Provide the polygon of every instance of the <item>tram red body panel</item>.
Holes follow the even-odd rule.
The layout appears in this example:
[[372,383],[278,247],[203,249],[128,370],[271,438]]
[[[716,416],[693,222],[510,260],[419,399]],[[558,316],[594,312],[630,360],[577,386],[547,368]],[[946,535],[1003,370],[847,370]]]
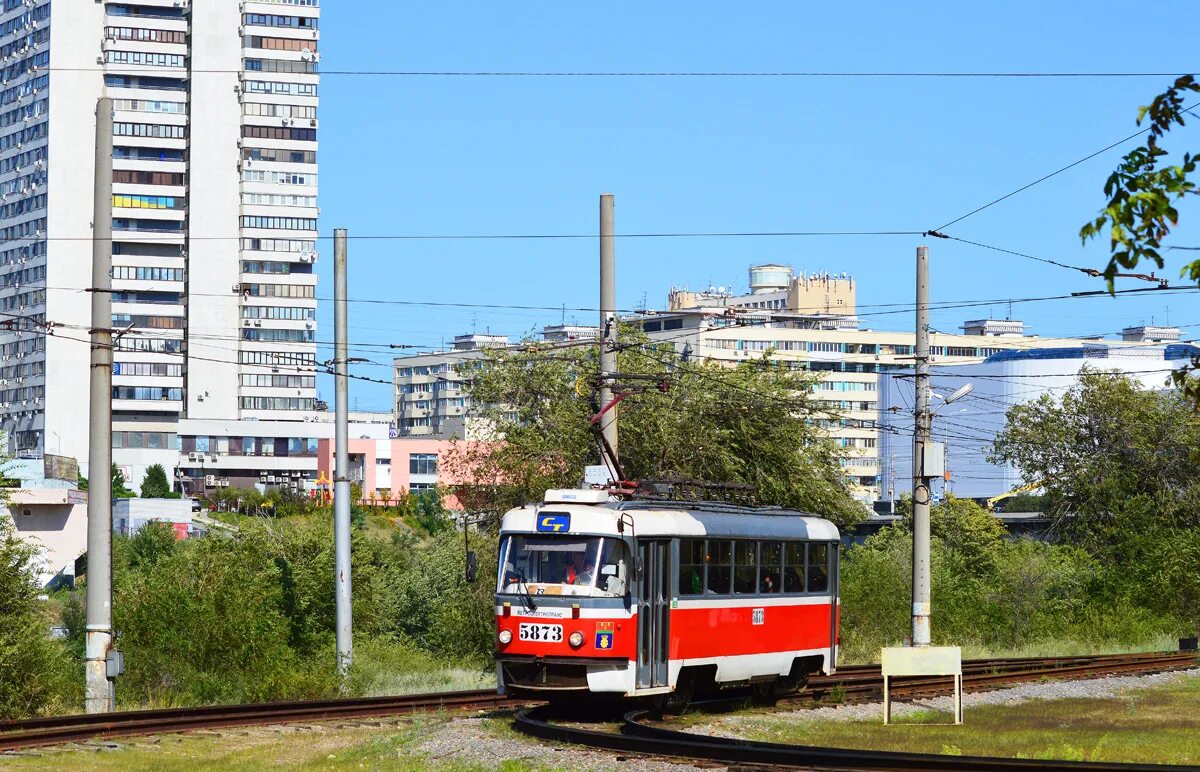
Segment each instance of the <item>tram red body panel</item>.
[[[714,601],[710,608],[679,608],[671,610],[669,638],[671,659],[703,659],[718,656],[733,656],[768,653],[783,650],[806,650],[828,648],[830,644],[830,604],[776,605],[733,607],[718,605],[720,601]],[[758,608],[763,611],[763,624],[753,625],[753,614]]]
[[[564,619],[522,616],[515,610],[510,617],[498,616],[497,621],[497,634],[504,630],[510,631],[513,637],[509,644],[498,645],[497,652],[504,655],[567,657],[600,657],[631,660],[636,659],[637,626],[636,618],[602,619],[592,618]],[[526,641],[519,640],[519,626],[521,622],[563,624],[563,638],[562,642]],[[576,650],[568,644],[570,633],[580,631],[584,637],[584,644]],[[597,648],[597,637],[603,634],[611,635],[610,648]]]

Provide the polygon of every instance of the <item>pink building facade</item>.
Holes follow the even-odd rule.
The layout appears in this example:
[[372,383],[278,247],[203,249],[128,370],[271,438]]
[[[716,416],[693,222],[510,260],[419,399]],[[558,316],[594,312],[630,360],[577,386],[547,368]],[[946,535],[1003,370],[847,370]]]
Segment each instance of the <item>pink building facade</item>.
[[[362,487],[364,500],[393,498],[402,493],[414,493],[452,484],[457,481],[449,478],[443,466],[453,442],[446,440],[401,438],[397,439],[350,439],[348,450],[351,482]],[[332,491],[335,450],[333,440],[321,439],[318,443],[318,487]],[[447,499],[445,504],[452,509],[455,505],[453,499]]]

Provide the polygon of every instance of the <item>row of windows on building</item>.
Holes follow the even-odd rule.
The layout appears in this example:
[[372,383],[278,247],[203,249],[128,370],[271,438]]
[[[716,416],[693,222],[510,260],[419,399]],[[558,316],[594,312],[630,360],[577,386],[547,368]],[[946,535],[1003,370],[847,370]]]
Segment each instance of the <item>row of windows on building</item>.
[[248,274],[274,274],[278,275],[311,274],[311,263],[296,264],[274,261],[242,261],[242,272]]
[[873,382],[821,381],[813,385],[814,391],[829,391],[850,392],[861,391],[872,392],[877,391],[877,384]]
[[0,368],[0,378],[10,380],[17,378],[30,377],[39,377],[45,374],[45,364],[44,360],[35,360],[32,361],[9,365]]
[[39,119],[48,113],[48,99],[40,99],[28,105],[21,105],[13,109],[0,113],[0,128]]
[[19,172],[28,165],[35,165],[40,161],[44,163],[47,156],[47,146],[42,146],[15,155],[0,159],[0,174],[6,174],[13,171]]
[[836,545],[824,542],[680,539],[679,596],[793,594],[830,592],[829,577],[836,568]]
[[114,194],[112,198],[112,204],[114,208],[150,209],[165,210],[183,210],[186,206],[186,199],[182,197],[120,194]]
[[247,93],[314,97],[318,96],[318,86],[314,83],[301,83],[251,80],[245,80],[243,87]]
[[37,124],[0,136],[0,152],[48,137],[48,121]]
[[38,6],[29,11],[0,24],[0,37],[8,36],[20,30],[28,30],[36,26],[40,26],[40,22],[48,20],[50,16],[50,6],[48,2],[44,5]]
[[[26,34],[19,35],[16,39],[0,47],[0,59],[6,59],[37,46],[50,40],[50,30],[48,26],[41,25]],[[27,26],[18,31],[26,31]],[[7,34],[0,31],[0,35]]]
[[[22,293],[0,299],[0,311],[7,311],[23,309],[29,306],[42,305],[45,301],[45,289],[37,289],[33,291]],[[22,320],[27,320],[30,318],[23,315]]]
[[317,118],[317,107],[310,105],[300,105],[252,102],[248,101],[243,103],[243,115],[253,117],[267,117],[310,120]]
[[49,51],[43,51],[34,53],[12,64],[0,68],[0,77],[5,82],[18,78],[38,68],[47,66],[50,60]]
[[118,184],[128,184],[174,186],[184,186],[186,176],[182,173],[119,169],[113,171],[113,183]]
[[250,328],[252,329],[242,329],[241,340],[256,342],[277,342],[310,343],[315,341],[314,330],[270,329]]
[[243,319],[262,319],[296,321],[312,321],[316,319],[316,308],[273,306],[243,306],[241,315]]
[[9,288],[35,281],[46,279],[46,266],[41,265],[0,274],[0,288]]
[[311,411],[315,409],[315,399],[311,398],[263,397],[248,397],[244,396],[240,398],[241,408],[245,410],[286,411]]
[[316,360],[315,352],[300,352],[296,353],[282,352],[241,351],[239,360],[241,364],[256,365],[276,367],[300,367],[315,366]]
[[316,438],[246,437],[182,436],[178,448],[182,452],[214,453],[218,455],[251,456],[312,457],[317,455],[318,445]]
[[313,208],[317,206],[317,196],[309,196],[284,194],[244,193],[243,198],[243,205],[306,207]]
[[243,137],[249,138],[292,141],[316,141],[317,135],[317,130],[313,128],[303,128],[272,126],[244,125],[242,133]]
[[286,252],[301,253],[316,253],[316,240],[300,239],[242,238],[241,243],[241,250],[248,251]]
[[318,40],[307,40],[251,35],[247,35],[242,38],[244,47],[254,49],[288,51],[301,52],[307,50],[315,53],[318,49]]
[[31,259],[46,256],[47,245],[45,241],[40,241],[33,244],[28,244],[13,248],[8,249],[0,252],[0,266],[4,266],[26,262]]
[[109,50],[105,52],[105,62],[111,64],[124,64],[144,66],[153,66],[182,68],[186,66],[187,59],[185,55],[134,51]]
[[0,195],[14,195],[27,193],[38,186],[46,183],[48,178],[48,174],[46,170],[42,169],[16,178],[0,184]]
[[187,133],[186,125],[168,124],[155,124],[120,122],[114,122],[113,126],[114,136],[121,136],[172,139],[187,139]]
[[308,60],[268,59],[248,58],[244,60],[244,69],[249,72],[287,73],[296,74],[317,74],[319,65],[314,61]]
[[113,386],[112,391],[112,398],[116,400],[157,401],[181,401],[183,397],[183,388],[173,388],[138,386]]
[[113,431],[112,436],[112,448],[117,449],[126,449],[177,450],[178,440],[176,433],[152,432]]
[[243,292],[252,297],[267,297],[315,299],[315,285],[307,284],[243,284]]
[[168,377],[181,377],[183,368],[182,363],[124,362],[113,362],[113,374],[127,376]]
[[315,151],[307,150],[294,150],[274,148],[243,148],[243,160],[281,163],[304,164],[317,164],[317,155]]
[[117,40],[126,40],[144,42],[153,42],[175,44],[186,44],[188,40],[187,31],[128,27],[120,26],[106,26],[105,31],[105,37]]
[[314,186],[318,184],[316,174],[310,174],[286,172],[274,172],[250,169],[245,169],[242,178],[244,182],[260,182],[285,185],[302,186]]
[[310,389],[315,388],[315,376],[260,374],[242,374],[240,378],[241,386],[245,387],[268,388],[299,388]]
[[250,25],[299,29],[309,29],[314,30],[318,29],[318,21],[317,17],[275,15],[269,14],[247,13],[243,15],[243,25]]
[[180,282],[184,281],[184,270],[180,268],[168,268],[137,266],[113,266],[112,271],[112,278],[115,280]]
[[308,218],[275,216],[243,215],[241,219],[241,226],[245,228],[291,230],[317,230],[317,218]]

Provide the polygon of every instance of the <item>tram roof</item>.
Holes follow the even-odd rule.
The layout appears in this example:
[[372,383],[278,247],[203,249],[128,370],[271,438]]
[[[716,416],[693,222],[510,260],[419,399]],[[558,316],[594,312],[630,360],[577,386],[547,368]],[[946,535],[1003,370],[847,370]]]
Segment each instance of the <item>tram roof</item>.
[[557,501],[514,509],[505,514],[501,526],[502,532],[559,534],[619,534],[618,521],[624,519],[626,535],[647,536],[801,539],[819,541],[837,541],[840,537],[838,529],[832,522],[814,515],[776,508],[741,507],[710,502],[691,502],[636,500],[581,503]]

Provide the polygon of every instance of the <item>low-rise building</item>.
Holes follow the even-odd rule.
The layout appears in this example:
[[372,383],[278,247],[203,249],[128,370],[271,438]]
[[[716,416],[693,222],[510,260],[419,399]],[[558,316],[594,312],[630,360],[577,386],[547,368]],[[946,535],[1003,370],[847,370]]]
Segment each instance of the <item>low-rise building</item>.
[[[422,493],[457,482],[452,475],[448,475],[444,467],[448,454],[454,446],[454,441],[420,438],[397,438],[393,439],[350,439],[348,443],[349,475],[351,482],[361,488],[363,499],[384,501],[396,498],[403,493]],[[319,458],[318,487],[331,492],[335,463],[335,449],[333,440],[322,440],[318,442]],[[446,500],[447,506],[452,508],[456,505],[451,498]]]
[[3,470],[7,497],[0,514],[11,519],[18,535],[40,549],[39,572],[42,584],[48,584],[60,575],[69,582],[74,575],[74,561],[86,550],[87,528],[87,493],[77,488],[77,468],[72,467],[76,478],[70,479],[71,471],[63,475],[61,466],[56,472],[54,461],[60,457],[51,457],[51,464],[42,459],[21,459],[10,462]]
[[128,536],[135,534],[148,523],[157,522],[170,525],[177,538],[184,539],[196,534],[193,530],[193,515],[191,499],[131,498],[119,498],[112,502],[113,532]]

